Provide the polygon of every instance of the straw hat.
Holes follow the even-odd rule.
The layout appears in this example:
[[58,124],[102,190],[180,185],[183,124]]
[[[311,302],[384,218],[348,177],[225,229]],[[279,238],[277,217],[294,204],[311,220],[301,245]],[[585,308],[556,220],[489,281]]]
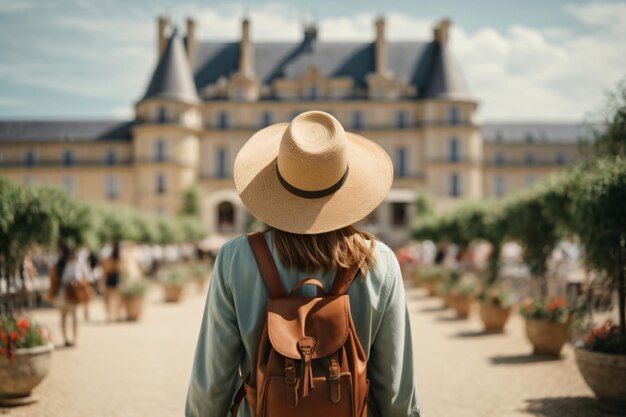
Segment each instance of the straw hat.
[[352,224],[364,218],[383,201],[393,182],[393,168],[389,156],[379,145],[361,136],[345,131],[339,122],[330,114],[319,111],[309,111],[299,115],[290,122],[272,125],[257,132],[248,140],[237,155],[234,166],[235,186],[244,204],[253,215],[263,222],[280,230],[300,234],[315,234],[335,230]]

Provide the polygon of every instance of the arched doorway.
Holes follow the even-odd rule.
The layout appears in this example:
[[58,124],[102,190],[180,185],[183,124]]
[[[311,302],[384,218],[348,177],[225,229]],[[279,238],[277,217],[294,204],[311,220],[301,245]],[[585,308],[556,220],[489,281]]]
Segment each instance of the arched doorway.
[[235,232],[235,207],[231,202],[227,201],[223,201],[217,205],[217,232],[224,234],[230,234]]

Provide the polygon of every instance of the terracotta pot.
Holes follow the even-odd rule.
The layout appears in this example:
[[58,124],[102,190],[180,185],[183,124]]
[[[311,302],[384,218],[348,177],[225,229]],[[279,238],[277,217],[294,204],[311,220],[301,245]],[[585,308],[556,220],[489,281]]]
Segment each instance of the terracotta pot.
[[473,298],[474,297],[462,295],[450,295],[449,298],[451,305],[451,307],[455,309],[457,318],[464,318],[462,319],[468,318],[470,311]]
[[558,357],[564,344],[570,340],[570,333],[569,324],[556,323],[545,320],[526,319],[526,333],[529,340],[532,344],[534,348],[533,354],[539,355],[556,356]]
[[122,301],[123,305],[126,312],[126,319],[130,321],[137,321],[141,316],[143,309],[143,296],[123,296]]
[[480,302],[479,305],[480,316],[484,326],[484,331],[487,333],[502,333],[510,315],[512,308],[510,307],[505,308],[494,306],[492,304],[484,302]]
[[451,294],[449,293],[442,293],[441,292],[440,297],[443,303],[443,307],[445,308],[449,308],[452,307],[453,303],[451,298]]
[[0,404],[5,405],[19,405],[31,403],[36,400],[31,395],[31,391],[45,378],[49,371],[50,367],[53,348],[52,344],[47,345],[16,350],[14,360],[12,361],[5,357],[0,357]]
[[166,302],[177,302],[181,301],[184,287],[184,284],[178,283],[169,283],[167,284],[163,284],[165,299]]
[[427,281],[423,281],[421,285],[427,292],[429,296],[434,296],[438,293],[437,292],[438,281],[434,280],[431,280]]
[[594,352],[580,348],[576,348],[575,351],[577,365],[585,381],[598,398],[598,405],[601,410],[611,413],[621,413],[626,414],[626,355],[616,355]]

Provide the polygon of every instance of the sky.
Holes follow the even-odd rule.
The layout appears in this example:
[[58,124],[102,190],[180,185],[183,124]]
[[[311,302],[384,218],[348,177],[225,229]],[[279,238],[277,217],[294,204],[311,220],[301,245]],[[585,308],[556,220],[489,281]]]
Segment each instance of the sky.
[[156,62],[156,17],[166,13],[181,30],[188,15],[195,18],[199,40],[237,40],[240,33],[240,19],[246,14],[251,20],[252,40],[301,40],[303,22],[316,21],[321,40],[352,40],[371,41],[374,36],[374,19],[381,14],[387,18],[387,39],[424,41],[432,39],[432,26],[445,16],[452,20],[450,43],[473,94],[480,103],[479,116],[483,121],[581,121],[599,110],[608,91],[612,91],[626,75],[626,1],[536,0],[517,1],[457,0],[426,1],[372,0],[259,1],[127,0],[0,0],[0,119],[128,119],[133,117],[133,106],[145,91]]

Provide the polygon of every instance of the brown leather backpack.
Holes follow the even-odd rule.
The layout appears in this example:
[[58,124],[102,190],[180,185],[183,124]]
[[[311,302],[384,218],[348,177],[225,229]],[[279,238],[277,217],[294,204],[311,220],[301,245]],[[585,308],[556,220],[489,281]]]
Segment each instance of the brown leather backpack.
[[[299,282],[287,297],[283,288],[269,248],[262,233],[252,233],[248,238],[269,295],[266,317],[256,352],[256,365],[235,397],[231,410],[232,416],[236,416],[240,404],[245,394],[253,417],[367,417],[369,382],[366,378],[366,357],[355,330],[350,311],[349,297],[346,293],[358,269],[357,265],[337,272],[329,295],[325,293],[322,283],[315,279],[306,279]],[[315,285],[318,289],[318,297],[295,297],[294,292],[304,285]],[[377,415],[375,408],[370,403],[373,413]]]

